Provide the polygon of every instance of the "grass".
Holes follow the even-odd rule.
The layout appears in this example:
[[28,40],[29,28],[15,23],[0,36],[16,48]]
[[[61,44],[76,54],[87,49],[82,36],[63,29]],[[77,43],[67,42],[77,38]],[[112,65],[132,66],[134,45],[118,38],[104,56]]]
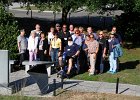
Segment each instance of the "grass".
[[[120,71],[117,73],[113,75],[111,74],[105,73],[98,75],[92,76],[88,76],[88,74],[87,72],[82,74],[80,74],[72,78],[82,80],[95,81],[112,82],[116,82],[116,78],[119,77],[121,83],[126,83],[131,84],[140,85],[140,48],[135,48],[137,49],[133,49],[127,50],[128,49],[123,49],[124,53],[123,57],[120,58]],[[62,93],[55,97],[45,97],[41,98],[35,97],[37,98],[33,97],[17,96],[1,96],[0,94],[0,100],[140,100],[140,97],[133,96],[127,95],[128,96],[124,95],[116,94],[95,93],[91,92],[92,93],[82,92],[70,91],[66,91]]]
[[[91,76],[88,75],[88,72],[81,74],[78,75],[72,78],[82,80],[94,81],[98,81],[107,82],[115,83],[118,76],[120,79],[120,83],[130,84],[139,85],[140,85],[140,48],[135,48],[137,49],[133,49],[127,50],[129,49],[123,49],[124,54],[120,59],[120,71],[118,73],[114,74],[113,75],[108,73],[104,73],[99,75]],[[104,66],[107,67],[109,66]]]
[[81,92],[71,91],[68,91],[64,92],[64,93],[54,97],[38,97],[34,98],[36,97],[32,97],[16,96],[0,96],[0,100],[140,100],[140,97],[126,95],[128,96],[125,95],[115,94],[96,93],[92,92],[93,93]]
[[0,95],[0,100],[38,100],[36,98],[32,97],[20,96],[13,96],[15,95],[11,96],[4,96]]

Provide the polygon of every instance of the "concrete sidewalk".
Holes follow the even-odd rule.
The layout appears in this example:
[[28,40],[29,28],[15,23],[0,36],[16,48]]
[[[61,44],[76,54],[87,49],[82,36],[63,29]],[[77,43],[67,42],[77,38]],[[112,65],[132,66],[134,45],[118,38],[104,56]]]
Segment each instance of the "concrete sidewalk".
[[[78,80],[68,79],[64,79],[64,85],[63,90],[69,90],[83,92],[89,92],[106,93],[110,93],[115,94],[116,89],[116,85],[115,83],[101,82],[90,81]],[[19,70],[21,71],[14,72],[10,74],[10,82],[18,81],[16,82],[20,83],[23,82],[24,79],[24,85],[26,86],[18,90],[16,94],[21,94],[27,96],[43,96],[40,93],[39,87],[38,86],[34,79],[27,74],[26,75],[24,70]],[[136,96],[140,96],[140,86],[136,85],[126,84],[119,84],[119,89],[118,93],[120,94]],[[61,79],[56,77],[58,76],[55,74],[54,74],[50,76],[49,81],[49,91],[48,93],[43,95],[44,96],[51,96],[53,95],[54,87],[53,83],[53,79],[56,79],[56,88],[57,90],[61,90]],[[55,94],[59,94],[58,92]],[[19,88],[21,87],[16,87]]]
[[[93,81],[76,80],[71,79],[68,79],[64,81],[64,89],[68,90],[72,90],[82,92],[90,92],[105,93],[110,93],[115,94],[116,92],[116,83],[101,82]],[[126,84],[119,84],[118,93],[118,94],[129,95],[136,96],[140,96],[140,86],[136,85]],[[57,80],[59,79],[57,78],[56,78]],[[51,79],[50,81],[52,81]]]

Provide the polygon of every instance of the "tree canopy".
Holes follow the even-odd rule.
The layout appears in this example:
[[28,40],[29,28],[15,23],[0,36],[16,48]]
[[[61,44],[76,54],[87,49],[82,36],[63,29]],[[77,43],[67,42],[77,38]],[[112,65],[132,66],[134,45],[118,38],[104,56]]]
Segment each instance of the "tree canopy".
[[[127,32],[130,36],[131,37],[134,33],[138,33],[140,30],[137,26],[139,22],[135,19],[139,19],[140,14],[140,0],[16,0],[21,2],[27,3],[27,7],[29,11],[30,9],[30,4],[34,4],[37,7],[42,11],[45,10],[46,7],[49,8],[53,9],[54,13],[57,12],[62,12],[62,22],[66,24],[67,18],[68,13],[73,12],[79,9],[83,9],[87,11],[92,13],[93,12],[99,11],[100,12],[105,12],[107,10],[120,10],[124,11],[124,14],[121,15],[118,19],[119,19],[117,24],[122,30],[123,28],[123,32]],[[12,0],[1,0],[1,2],[8,3]],[[138,35],[135,35],[132,37],[136,36]],[[121,26],[120,24],[121,22]],[[132,35],[130,35],[131,33]],[[135,26],[137,27],[134,27]]]

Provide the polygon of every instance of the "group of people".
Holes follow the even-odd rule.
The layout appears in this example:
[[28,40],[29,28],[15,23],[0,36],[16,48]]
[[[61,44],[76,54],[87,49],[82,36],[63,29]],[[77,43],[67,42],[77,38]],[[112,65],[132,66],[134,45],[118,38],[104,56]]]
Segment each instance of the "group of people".
[[[32,30],[28,39],[25,36],[25,31],[24,29],[20,30],[20,34],[17,38],[18,48],[20,55],[20,66],[25,59],[25,54],[26,56],[28,50],[29,54],[29,61],[37,60],[42,61],[47,61],[49,57],[51,57],[51,61],[56,62],[54,66],[51,67],[54,67],[59,66],[62,71],[64,64],[67,64],[67,70],[66,74],[68,75],[72,73],[71,72],[72,68],[76,65],[77,72],[79,72],[81,68],[79,62],[79,60],[84,58],[80,58],[80,54],[82,55],[81,51],[85,53],[87,59],[86,63],[88,66],[89,70],[89,75],[94,75],[98,73],[103,73],[104,69],[104,61],[108,54],[109,60],[110,68],[108,72],[113,74],[116,73],[119,66],[118,61],[118,57],[122,56],[122,51],[120,47],[122,43],[122,40],[120,36],[116,31],[116,27],[112,28],[111,32],[107,33],[108,32],[100,30],[96,33],[94,33],[92,27],[88,27],[86,32],[85,32],[83,27],[75,27],[71,24],[68,29],[66,24],[62,25],[62,28],[61,25],[57,23],[55,27],[51,27],[49,32],[46,35],[45,33],[41,31],[41,28],[39,24],[36,24],[35,29],[36,30]],[[97,67],[94,66],[96,65]]]

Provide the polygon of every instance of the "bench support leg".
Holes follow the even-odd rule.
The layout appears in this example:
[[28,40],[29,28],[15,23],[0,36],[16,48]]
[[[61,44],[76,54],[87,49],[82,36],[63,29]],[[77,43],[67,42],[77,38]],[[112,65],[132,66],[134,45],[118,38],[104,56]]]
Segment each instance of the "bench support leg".
[[25,65],[25,72],[27,73],[28,70],[30,70],[30,65]]
[[51,66],[47,68],[47,71],[49,78],[51,74]]

